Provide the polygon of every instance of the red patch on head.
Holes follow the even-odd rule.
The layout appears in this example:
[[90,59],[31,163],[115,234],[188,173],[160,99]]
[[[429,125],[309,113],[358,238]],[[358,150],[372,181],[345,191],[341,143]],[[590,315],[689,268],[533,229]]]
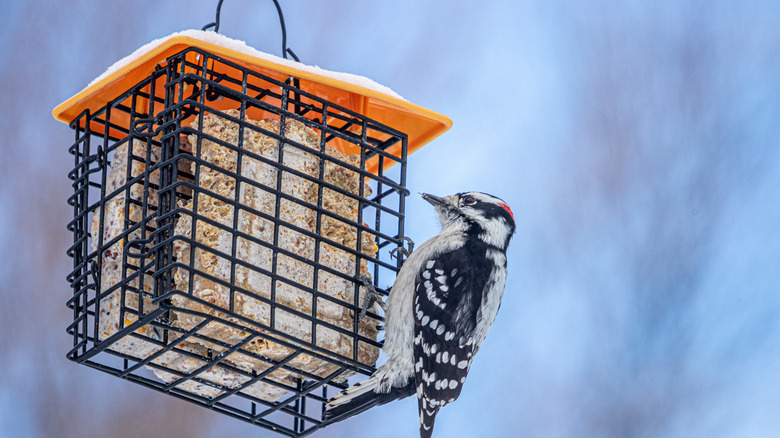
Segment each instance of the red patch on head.
[[497,204],[509,213],[509,214],[512,218],[514,221],[514,217],[513,213],[508,205],[503,203],[499,203]]

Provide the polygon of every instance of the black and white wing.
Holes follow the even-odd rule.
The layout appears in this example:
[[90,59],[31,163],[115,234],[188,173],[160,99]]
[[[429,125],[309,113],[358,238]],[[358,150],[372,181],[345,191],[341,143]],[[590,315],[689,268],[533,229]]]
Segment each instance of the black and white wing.
[[463,247],[426,261],[416,281],[414,302],[415,322],[414,339],[415,381],[420,414],[421,436],[430,436],[438,409],[458,398],[477,347],[473,337],[484,289],[490,275],[490,266],[471,263],[475,259],[474,248]]

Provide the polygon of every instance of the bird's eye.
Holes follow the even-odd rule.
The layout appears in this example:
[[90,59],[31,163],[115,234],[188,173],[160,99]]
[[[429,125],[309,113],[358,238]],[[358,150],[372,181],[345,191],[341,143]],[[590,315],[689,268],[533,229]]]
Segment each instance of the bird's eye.
[[461,198],[461,204],[465,206],[468,206],[476,204],[477,200],[472,196],[470,195],[466,195]]

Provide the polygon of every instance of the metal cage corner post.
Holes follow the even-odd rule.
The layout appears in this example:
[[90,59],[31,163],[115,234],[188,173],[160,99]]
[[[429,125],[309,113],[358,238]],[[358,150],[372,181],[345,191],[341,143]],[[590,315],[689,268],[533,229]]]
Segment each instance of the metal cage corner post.
[[[69,174],[74,191],[68,202],[73,208],[73,219],[68,225],[74,240],[67,254],[73,258],[73,270],[68,278],[74,293],[68,304],[74,315],[67,332],[74,337],[69,359],[293,438],[308,435],[322,426],[320,415],[328,395],[345,386],[344,377],[353,374],[371,375],[375,367],[360,361],[360,353],[379,348],[382,342],[365,336],[355,316],[360,310],[360,273],[367,272],[380,292],[391,283],[402,262],[390,258],[389,250],[402,245],[406,183],[407,135],[300,88],[297,78],[276,79],[198,48],[189,48],[167,58],[152,74],[98,110],[82,112],[71,124],[76,138],[69,151],[74,156],[74,168]],[[275,141],[279,151],[273,157],[245,147],[245,137],[262,135]],[[207,118],[237,127],[238,138],[232,142],[213,136],[205,126]],[[269,242],[241,228],[238,221],[246,216],[264,225],[273,237]],[[309,173],[290,167],[285,156],[303,151],[317,167]],[[329,204],[335,195],[357,206],[354,219],[336,215]],[[280,260],[288,260],[312,275],[305,283],[279,271]],[[322,233],[324,225],[334,223],[355,235],[354,245]],[[301,126],[318,136],[314,148],[287,134],[288,126]],[[305,257],[278,241],[285,232],[314,249]],[[247,193],[260,193],[276,202],[274,210],[263,210],[244,201]],[[193,286],[198,281],[223,291],[226,303],[212,302]],[[276,181],[261,181],[248,177],[243,162],[269,169]],[[287,219],[280,206],[310,212],[311,228]],[[235,310],[248,301],[267,312],[268,321],[261,322]],[[209,175],[234,184],[228,196],[200,183]],[[319,284],[339,281],[352,291],[341,298],[320,291]],[[309,336],[295,337],[277,325],[279,318],[298,321]],[[271,258],[266,266],[253,265],[239,250],[244,245]],[[206,144],[235,159],[234,167],[218,166],[208,155]],[[306,200],[295,196],[283,187],[291,178],[312,189]],[[197,237],[206,226],[224,239],[221,247],[210,247]],[[205,271],[198,263],[199,256],[227,266],[224,277]],[[199,207],[209,201],[229,212],[224,221],[205,215]],[[342,307],[352,318],[347,325],[325,319],[321,313]],[[306,299],[299,309],[276,299],[290,289]],[[356,188],[344,189],[328,178],[339,171],[356,181]],[[334,268],[329,258],[334,251],[349,258],[351,272]],[[349,341],[343,355],[323,346],[331,337]],[[262,278],[270,287],[260,293],[237,276]],[[275,346],[284,356],[270,358],[252,348],[258,344]],[[275,401],[260,397],[255,388],[279,395]],[[236,336],[226,340],[214,335],[214,327]],[[365,253],[364,241],[376,246],[376,256]],[[369,311],[369,321],[379,324],[381,317]],[[318,363],[318,369],[306,369],[303,363]],[[273,125],[256,124],[260,120],[276,120]],[[220,370],[223,377],[217,378],[211,371]],[[192,224],[185,234],[181,224]]]

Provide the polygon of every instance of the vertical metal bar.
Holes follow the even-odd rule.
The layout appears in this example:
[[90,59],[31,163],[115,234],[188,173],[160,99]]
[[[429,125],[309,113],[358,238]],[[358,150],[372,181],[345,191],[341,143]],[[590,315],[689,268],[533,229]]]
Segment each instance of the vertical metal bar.
[[[86,168],[82,168],[79,178],[83,181],[79,190],[83,190],[83,194],[80,198],[81,205],[79,211],[81,218],[79,229],[81,235],[77,238],[82,239],[81,246],[79,250],[81,272],[86,272],[89,250],[87,232],[89,225],[88,217],[89,195],[89,163]],[[82,326],[84,341],[84,351],[86,351],[87,341],[89,339],[88,326],[88,313],[89,291],[88,286],[89,278],[88,276],[81,282],[79,289],[82,293],[83,312],[82,316],[84,317]],[[86,135],[83,147],[84,153],[81,159],[86,160],[91,154],[91,144],[89,135]],[[86,126],[88,128],[88,119]]]
[[239,212],[241,204],[240,192],[242,187],[240,179],[242,172],[242,164],[244,152],[244,133],[246,120],[247,78],[247,72],[244,71],[242,77],[242,94],[240,108],[240,122],[238,125],[238,138],[236,156],[236,177],[234,183],[233,227],[231,242],[230,278],[229,301],[228,305],[230,313],[235,312],[235,301],[236,285],[235,276],[238,240],[237,240],[239,228],[238,224]]
[[[163,72],[157,70],[154,78],[149,109],[150,115],[155,118],[161,115],[160,159],[163,164],[159,169],[157,236],[154,244],[160,244],[170,239],[174,234],[174,219],[170,214],[176,207],[176,183],[178,179],[179,151],[179,139],[174,133],[180,129],[181,109],[172,110],[174,106],[183,99],[183,87],[180,82],[175,88],[171,85],[178,75],[176,70],[178,63],[185,54],[170,60],[166,65]],[[173,282],[173,270],[166,269],[173,261],[173,241],[159,247],[155,254],[156,264],[156,273],[154,289],[154,297],[159,298],[170,292]],[[164,77],[162,86],[164,95],[163,100],[163,108],[159,111],[155,111],[156,82]],[[165,345],[169,345],[169,330],[163,330],[162,341]],[[159,305],[164,306],[168,304],[164,301]]]
[[[90,154],[90,141],[89,120],[90,114],[88,110],[81,116],[86,118],[83,138],[79,134],[79,122],[75,123],[74,166],[74,170],[78,169],[74,175],[75,191],[83,190],[82,195],[75,199],[73,205],[74,217],[81,217],[74,231],[74,245],[83,237],[83,242],[79,244],[80,248],[74,248],[73,257],[74,272],[78,273],[77,277],[81,277],[85,273],[88,260],[87,256],[89,252],[88,240],[85,233],[88,228],[88,215],[89,167],[87,160]],[[84,340],[82,347],[82,354],[86,353],[88,336],[88,289],[89,275],[72,284],[75,293],[79,294],[73,308],[75,321],[82,316],[81,323],[81,334]],[[74,330],[74,348],[79,344],[79,329]],[[86,172],[82,165],[87,164]],[[82,148],[83,152],[79,150],[79,143]]]
[[[384,174],[384,158],[380,155],[376,155],[377,161],[377,176],[380,177],[376,179],[377,187],[377,194],[380,195],[384,192],[383,178]],[[381,226],[382,208],[375,208],[375,230],[382,230]],[[379,270],[379,265],[374,263],[374,284],[378,286]],[[385,198],[384,196],[380,196],[378,202],[382,207]],[[377,258],[380,256],[377,253]]]
[[[198,134],[194,153],[195,157],[194,186],[192,194],[192,224],[190,238],[189,274],[188,289],[187,293],[191,296],[194,292],[193,290],[195,270],[195,244],[197,240],[197,226],[198,208],[200,172],[201,166],[199,161],[202,156],[203,139],[202,135],[204,124],[204,110],[201,110],[198,115]],[[203,57],[203,67],[201,70],[201,78],[206,79],[208,72],[208,56],[204,53],[200,53]],[[206,87],[202,80],[199,95],[199,103],[205,105],[206,101]],[[186,59],[183,58],[181,65],[182,75],[184,74]]]
[[[360,152],[359,202],[357,224],[363,225],[363,210],[365,207],[365,183],[366,161],[366,153],[365,144],[367,144],[367,124],[365,118],[362,121],[362,126]],[[359,329],[358,312],[356,309],[353,319],[353,334],[352,338],[353,344],[353,360],[358,363],[359,342],[358,344]],[[360,276],[360,272],[362,257],[362,228],[358,227],[357,230],[356,256],[355,277]],[[360,283],[356,281],[355,284],[354,300],[356,308],[360,306]],[[374,282],[377,282],[375,277]]]
[[[322,398],[326,400],[328,400],[327,392],[328,386],[329,385],[323,385],[322,388]],[[321,405],[321,414],[324,413],[326,405],[327,404],[323,403]]]
[[[320,158],[320,162],[318,178],[319,181],[317,193],[317,205],[315,229],[315,243],[314,262],[315,266],[313,278],[313,287],[318,293],[319,289],[320,248],[322,245],[321,233],[322,221],[322,214],[320,210],[323,208],[323,192],[324,170],[326,163],[325,158]],[[317,322],[318,300],[316,292],[312,298],[312,336],[311,340],[313,346],[317,347]],[[325,155],[326,149],[326,138],[324,126],[327,126],[327,117],[328,108],[327,104],[323,104],[322,113],[322,119],[320,127],[320,152]]]
[[[269,324],[272,329],[276,328],[275,322],[276,304],[276,284],[278,276],[277,272],[278,258],[279,237],[281,230],[280,208],[282,200],[281,196],[277,193],[277,201],[275,206],[274,219],[274,231],[273,244],[272,265],[271,269],[272,273],[271,292],[271,307],[270,311]],[[280,138],[278,150],[278,163],[276,187],[279,193],[283,193],[283,188],[282,184],[284,169],[284,150],[286,135],[286,116],[289,94],[289,86],[284,86],[282,92],[281,107],[280,117],[279,132]]]
[[[400,170],[400,187],[406,189],[407,156],[408,152],[408,135],[403,135],[401,139],[402,143],[401,154]],[[398,211],[399,215],[398,222],[398,235],[400,239],[405,236],[405,206],[406,198],[408,195],[408,191],[403,190],[398,191],[399,197]],[[400,269],[403,262],[402,257],[398,257],[397,262],[397,268]]]
[[[293,431],[299,432],[300,420],[298,416],[294,416],[293,421]],[[294,404],[293,409],[298,413],[300,413],[300,403],[301,399],[297,398]],[[302,390],[302,380],[298,379],[296,387],[297,391],[297,394],[301,394]]]
[[[104,292],[102,289],[102,284],[104,241],[105,218],[106,190],[107,179],[110,166],[108,162],[108,148],[109,140],[108,135],[109,129],[108,116],[110,113],[110,106],[106,106],[106,120],[104,128],[103,143],[102,148],[99,147],[99,154],[101,154],[101,171],[100,198],[97,208],[92,214],[99,214],[98,229],[98,241],[96,245],[96,263],[99,280],[95,287],[95,306],[94,329],[94,343],[96,347],[101,342],[99,330],[99,323],[101,316],[100,308],[101,304],[100,295]],[[86,122],[87,124],[85,128],[89,131],[89,135],[92,136],[91,125],[93,116],[89,115]]]
[[[150,180],[153,172],[150,152],[154,146],[153,139],[150,132],[150,137],[147,138],[147,172],[144,191],[144,198],[142,209],[144,227],[142,235],[143,239],[147,239],[147,233],[146,228],[149,205],[148,197]],[[149,85],[148,93],[149,95],[146,116],[150,121],[149,129],[154,132],[155,123],[151,122],[156,119],[155,107],[156,91],[156,83],[159,76],[156,70],[152,75]],[[157,230],[161,231],[161,224],[159,220],[159,211],[165,211],[162,205],[161,192],[165,186],[162,175],[163,169],[157,168],[158,176],[156,203],[157,209],[154,215],[157,216],[156,225]],[[152,288],[152,297],[156,298],[160,292],[158,289],[159,284],[153,271],[151,290]],[[164,251],[159,248],[154,255],[155,265],[155,269],[159,259]],[[160,148],[157,166],[162,160],[164,152],[163,151],[162,138],[160,138]],[[157,243],[160,240],[158,235],[153,243]],[[142,261],[142,266],[145,266],[146,257]],[[148,257],[148,251],[144,252]],[[143,269],[150,269],[149,266]]]
[[[176,102],[175,91],[170,85],[176,74],[175,69],[176,59],[172,59],[164,68],[164,73],[156,71],[150,89],[149,116],[156,119],[161,114],[160,162],[169,164],[159,166],[159,180],[157,198],[158,205],[157,216],[157,232],[154,244],[159,244],[167,240],[173,233],[173,218],[167,215],[175,208],[176,198],[176,189],[169,189],[177,180],[178,160],[167,163],[178,154],[178,139],[168,135],[179,127],[177,122],[175,126],[169,126],[177,117],[175,113],[165,109],[173,107]],[[165,272],[155,276],[153,296],[159,298],[168,292],[171,284],[172,271],[164,269],[173,261],[172,242],[163,246],[159,246],[155,254],[155,266],[156,274]],[[157,81],[164,76],[165,80],[163,84],[164,102],[162,112],[155,111],[157,87]],[[168,340],[168,331],[164,331],[162,341],[167,344]],[[177,86],[180,95],[182,86]]]
[[[125,180],[123,191],[124,195],[123,206],[124,217],[122,219],[122,230],[120,233],[121,238],[118,242],[121,249],[121,254],[122,278],[119,289],[120,294],[119,315],[119,328],[126,328],[124,323],[126,319],[125,313],[127,312],[126,303],[127,299],[128,279],[127,281],[129,265],[124,248],[127,244],[130,236],[128,230],[130,226],[129,207],[129,200],[131,196],[133,165],[133,149],[132,138],[129,134],[124,140],[127,151],[125,158],[127,162],[125,173]],[[107,109],[106,122],[106,139],[109,135],[110,117],[108,113],[116,102],[112,102]],[[127,360],[125,360],[125,369],[127,366]]]
[[[141,204],[140,232],[138,239],[144,241],[147,235],[146,227],[148,210],[149,170],[151,159],[151,154],[150,139],[147,137],[145,142],[146,148],[144,155],[144,163],[141,171],[138,176],[142,177],[143,188]],[[137,311],[137,321],[143,317],[144,313],[144,289],[146,253],[146,243],[139,249],[139,255],[142,255],[137,260],[138,264],[137,289],[138,306]],[[139,89],[135,88],[131,95],[131,103],[129,113],[131,132],[129,135],[129,147],[132,153],[137,140],[133,134],[134,129],[132,128],[138,121],[136,107]],[[130,209],[125,209],[125,215],[130,219]],[[128,233],[127,245],[131,244],[131,237]],[[126,199],[128,203],[131,201]]]
[[[305,415],[306,411],[306,403],[307,397],[303,397],[300,399],[301,405],[299,412],[300,413],[304,415]],[[302,433],[304,432],[306,422],[304,418],[301,418],[301,423],[299,432]],[[298,381],[302,383],[302,379]]]

